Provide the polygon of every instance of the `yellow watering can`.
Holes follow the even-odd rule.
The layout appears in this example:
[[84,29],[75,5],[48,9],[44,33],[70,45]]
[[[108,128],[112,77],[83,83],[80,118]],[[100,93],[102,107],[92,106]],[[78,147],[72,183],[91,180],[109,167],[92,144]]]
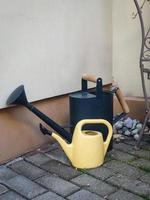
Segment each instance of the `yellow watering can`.
[[[107,121],[102,119],[86,119],[78,122],[75,128],[71,144],[66,143],[64,139],[56,133],[52,133],[52,137],[56,139],[59,143],[69,159],[74,167],[79,168],[85,169],[98,167],[99,166],[103,164],[105,155],[112,136],[112,128],[111,124]],[[103,141],[103,137],[101,133],[97,131],[87,130],[82,130],[82,127],[87,124],[104,124],[108,129],[108,134],[107,138],[105,142]]]

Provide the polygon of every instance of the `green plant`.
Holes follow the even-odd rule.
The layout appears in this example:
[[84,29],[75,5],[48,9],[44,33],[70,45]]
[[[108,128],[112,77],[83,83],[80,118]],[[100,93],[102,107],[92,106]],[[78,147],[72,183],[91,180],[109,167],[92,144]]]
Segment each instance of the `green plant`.
[[80,169],[79,171],[83,173],[83,174],[87,174],[87,170],[85,169]]

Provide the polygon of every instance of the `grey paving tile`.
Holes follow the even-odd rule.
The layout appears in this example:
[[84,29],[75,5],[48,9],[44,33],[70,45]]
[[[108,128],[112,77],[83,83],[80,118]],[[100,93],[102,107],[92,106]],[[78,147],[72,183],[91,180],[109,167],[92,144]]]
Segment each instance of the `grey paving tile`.
[[52,151],[46,153],[46,155],[47,155],[51,158],[58,161],[63,163],[64,164],[68,165],[69,167],[71,165],[69,160],[65,154],[61,147],[59,148],[58,148]]
[[46,144],[45,144],[41,147],[38,149],[36,150],[39,152],[45,153],[55,149],[59,148],[60,146],[58,142],[50,142]]
[[42,176],[47,173],[43,170],[23,160],[16,162],[10,165],[9,164],[9,168],[10,168],[16,172],[31,179],[32,180],[33,180]]
[[129,200],[127,199],[132,200],[142,200],[144,199],[132,193],[122,190],[118,190],[118,191],[112,194],[107,198],[110,200]]
[[150,161],[148,160],[146,160],[142,158],[141,158],[139,159],[138,159],[130,163],[131,164],[140,168],[146,171],[146,172],[149,171],[150,173]]
[[18,175],[18,174],[14,172],[10,169],[5,166],[0,166],[0,182],[4,182]]
[[25,161],[26,160],[38,166],[39,166],[51,160],[51,158],[42,153],[36,153],[36,154],[29,156],[25,157]]
[[3,192],[4,194],[7,190],[8,192],[8,188],[3,185],[0,184],[0,196]]
[[128,137],[124,139],[120,142],[127,144],[127,145],[131,145],[135,146],[135,142],[136,143],[134,139],[135,138]]
[[140,176],[140,180],[146,183],[150,184],[150,173],[148,173],[146,174],[141,177]]
[[114,143],[113,146],[113,148],[127,153],[134,154],[133,151],[134,153],[134,146],[123,143]]
[[134,179],[136,179],[143,175],[144,173],[143,171],[138,168],[135,167],[118,161],[113,160],[111,161],[110,161],[103,165],[106,167],[117,173],[124,175],[125,175]]
[[24,196],[24,197],[31,198],[32,198],[38,195],[44,193],[42,192],[46,192],[46,189],[45,189],[36,183],[22,176],[19,176],[19,175],[15,177],[8,180],[7,183],[8,187],[16,191],[20,194]]
[[103,166],[93,169],[87,170],[87,173],[95,177],[96,178],[103,180],[104,180],[113,175],[114,174],[112,170],[104,167]]
[[53,160],[51,161],[46,163],[40,166],[44,169],[52,173],[56,174],[61,177],[67,180],[71,179],[81,174],[81,172],[80,172],[74,168],[70,167],[67,166],[55,160]]
[[140,195],[150,195],[150,185],[145,183],[141,181],[135,180],[133,180],[121,175],[115,175],[117,176],[113,176],[107,179],[107,182],[119,187],[123,188],[133,193]]
[[146,150],[141,149],[138,151],[134,151],[134,154],[140,158],[142,158],[150,160],[150,152]]
[[111,156],[112,158],[120,161],[129,162],[136,159],[136,157],[130,154],[116,150],[113,150],[111,154]]
[[12,191],[9,191],[1,195],[0,196],[0,200],[27,200],[18,194]]
[[43,194],[33,199],[34,200],[66,200],[64,198],[50,191],[48,192]]
[[116,188],[100,180],[94,178],[86,174],[84,174],[82,175],[77,177],[71,180],[74,183],[80,186],[80,187],[84,187],[86,189],[99,195],[103,197],[110,194],[110,193],[115,192]]
[[[122,142],[128,145],[130,145],[135,146],[136,142],[133,138],[129,137],[129,138],[124,139]],[[141,147],[145,146],[146,144],[147,146],[147,142],[146,142],[142,140],[140,144]]]
[[134,149],[134,146],[128,145],[124,143],[120,143],[116,144],[115,142],[114,146],[114,150],[115,149],[128,153],[138,157],[145,158],[149,160],[150,160],[150,155],[149,151],[142,149],[141,149],[138,151]]
[[76,191],[80,188],[75,185],[69,182],[62,179],[55,175],[48,175],[46,176],[42,177],[36,180],[36,182],[53,191],[54,192],[55,192],[60,195],[65,197],[66,196],[67,196]]
[[68,197],[67,198],[67,199],[72,200],[104,200],[106,199],[102,198],[99,196],[86,190],[83,190],[83,189],[79,191]]
[[149,151],[150,151],[150,146],[148,142],[147,144],[142,146],[142,149]]

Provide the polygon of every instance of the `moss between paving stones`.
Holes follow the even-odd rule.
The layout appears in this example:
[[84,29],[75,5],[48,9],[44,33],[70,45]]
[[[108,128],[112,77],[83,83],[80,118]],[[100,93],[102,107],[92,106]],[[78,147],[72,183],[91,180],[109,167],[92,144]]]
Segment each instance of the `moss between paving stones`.
[[78,169],[81,173],[86,174],[87,174],[87,170],[85,169]]
[[150,167],[144,166],[140,166],[139,168],[144,171],[148,173],[150,173]]
[[150,200],[150,197],[146,195],[139,195],[145,200]]

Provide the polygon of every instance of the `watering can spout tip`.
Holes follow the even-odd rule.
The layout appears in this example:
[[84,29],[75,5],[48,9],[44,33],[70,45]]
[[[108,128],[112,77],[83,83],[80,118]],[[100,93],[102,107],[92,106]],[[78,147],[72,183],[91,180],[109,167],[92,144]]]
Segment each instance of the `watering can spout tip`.
[[25,105],[27,104],[27,100],[24,88],[24,85],[21,85],[15,89],[9,96],[6,103],[7,105],[20,104]]

